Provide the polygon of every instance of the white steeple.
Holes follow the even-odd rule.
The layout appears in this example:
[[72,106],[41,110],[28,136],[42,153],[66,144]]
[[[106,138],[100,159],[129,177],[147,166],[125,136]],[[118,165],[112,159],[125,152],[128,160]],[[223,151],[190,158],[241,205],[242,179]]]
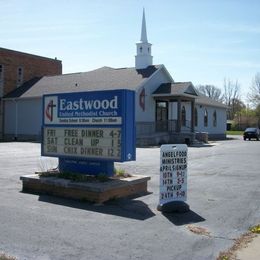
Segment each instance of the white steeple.
[[151,48],[152,44],[148,43],[147,37],[146,26],[145,14],[145,10],[143,9],[142,25],[141,32],[141,38],[139,43],[136,43],[137,49],[137,54],[135,57],[135,65],[136,69],[143,69],[153,64],[153,58],[151,55]]
[[143,42],[147,43],[148,42],[147,38],[146,25],[145,14],[145,10],[143,9],[142,25],[141,36],[141,37],[140,41]]

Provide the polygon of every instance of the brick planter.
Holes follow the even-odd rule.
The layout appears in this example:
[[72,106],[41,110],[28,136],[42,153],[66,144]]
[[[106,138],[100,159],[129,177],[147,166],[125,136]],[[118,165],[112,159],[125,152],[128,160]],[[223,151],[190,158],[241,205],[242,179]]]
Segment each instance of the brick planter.
[[133,176],[125,178],[119,179],[114,179],[112,178],[105,182],[77,182],[65,179],[54,177],[40,177],[36,174],[30,175],[21,176],[20,179],[23,185],[22,190],[24,192],[40,194],[45,194],[67,198],[81,200],[85,200],[97,203],[102,203],[109,200],[134,195],[140,196],[147,193],[147,183],[150,177],[146,176]]

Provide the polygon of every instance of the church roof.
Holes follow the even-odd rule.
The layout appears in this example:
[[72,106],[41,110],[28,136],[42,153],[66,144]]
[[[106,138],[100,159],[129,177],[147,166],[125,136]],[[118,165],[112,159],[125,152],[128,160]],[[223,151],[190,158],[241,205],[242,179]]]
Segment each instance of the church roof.
[[47,94],[61,93],[78,92],[101,90],[124,89],[136,90],[140,86],[157,71],[163,66],[161,65],[157,65],[155,66],[150,66],[145,69],[125,68],[119,68],[117,69],[109,67],[103,67],[92,71],[86,72],[59,75],[55,76],[46,76],[40,79],[39,81],[32,85],[24,91],[17,91],[21,88],[19,88],[5,96],[5,98],[29,98],[42,97],[42,95]]
[[197,100],[196,98],[196,104],[206,105],[209,106],[217,107],[226,108],[227,110],[228,106],[211,98],[208,97],[201,94],[200,94],[198,98]]
[[[102,67],[93,71],[52,76],[45,76],[41,78],[34,78],[26,82],[21,86],[8,94],[4,97],[5,99],[20,98],[39,98],[46,94],[78,92],[101,90],[124,89],[137,90],[138,87],[143,85],[154,73],[162,68],[166,68],[162,65],[157,65],[155,66],[150,66],[145,69],[125,68],[120,68]],[[163,83],[151,94],[155,97],[167,97],[167,98],[180,96],[184,97],[195,98],[197,104],[221,107],[226,108],[226,105],[211,99],[198,93],[191,82],[175,82],[171,83]]]
[[153,93],[153,96],[159,96],[163,95],[172,96],[189,96],[191,95],[194,99],[197,95],[198,97],[198,94],[193,86],[194,85],[190,82],[175,82],[173,83],[164,83],[159,86]]
[[41,79],[43,77],[35,77],[25,82],[19,87],[10,92],[3,97],[5,98],[16,98],[21,96],[27,91]]
[[228,107],[224,104],[220,102],[214,100],[197,92],[192,83],[190,82],[175,82],[173,83],[166,83],[162,84],[153,92],[153,96],[156,97],[185,97],[193,98],[195,99],[195,103],[198,104],[217,107],[226,108]]

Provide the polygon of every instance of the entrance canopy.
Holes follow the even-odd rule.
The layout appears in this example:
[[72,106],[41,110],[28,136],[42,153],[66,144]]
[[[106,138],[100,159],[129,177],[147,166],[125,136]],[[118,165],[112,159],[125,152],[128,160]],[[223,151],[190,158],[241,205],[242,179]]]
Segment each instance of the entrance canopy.
[[183,97],[183,99],[188,98],[190,101],[190,99],[194,99],[200,95],[198,93],[191,82],[175,82],[173,83],[164,83],[159,86],[152,94],[154,98],[163,98],[170,99],[174,97]]
[[[177,102],[177,122],[176,131],[181,133],[182,126],[186,124],[184,121],[183,113],[181,104],[184,102],[191,102],[191,117],[190,128],[191,132],[194,132],[195,112],[195,100],[199,95],[191,82],[175,82],[173,83],[163,83],[154,91],[152,95],[156,101],[158,105],[156,108],[156,121],[162,121],[169,120],[168,116],[168,103],[173,102]],[[164,114],[165,116],[163,119],[160,112],[162,106],[162,102],[165,102],[165,108],[167,110]]]

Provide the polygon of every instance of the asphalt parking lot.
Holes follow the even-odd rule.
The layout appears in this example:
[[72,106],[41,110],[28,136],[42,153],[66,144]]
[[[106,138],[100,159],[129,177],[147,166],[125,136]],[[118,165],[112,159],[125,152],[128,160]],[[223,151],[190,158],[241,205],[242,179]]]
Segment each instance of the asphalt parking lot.
[[[156,210],[159,198],[159,148],[137,148],[137,161],[116,165],[130,173],[151,176],[148,188],[149,194],[138,198],[114,200],[103,205],[95,205],[85,202],[81,202],[44,195],[34,195],[21,192],[22,185],[19,179],[21,175],[30,174],[37,171],[56,166],[57,162],[55,158],[40,158],[40,144],[34,143],[0,143],[0,250],[21,259],[35,259],[39,260],[58,259],[165,259],[215,259],[221,251],[225,250],[231,246],[236,238],[247,231],[249,227],[260,223],[260,142],[254,141],[243,141],[241,136],[233,140],[220,141],[203,147],[188,147],[188,203],[190,207],[190,212],[182,214],[163,214]],[[197,234],[190,230],[201,230]]]

